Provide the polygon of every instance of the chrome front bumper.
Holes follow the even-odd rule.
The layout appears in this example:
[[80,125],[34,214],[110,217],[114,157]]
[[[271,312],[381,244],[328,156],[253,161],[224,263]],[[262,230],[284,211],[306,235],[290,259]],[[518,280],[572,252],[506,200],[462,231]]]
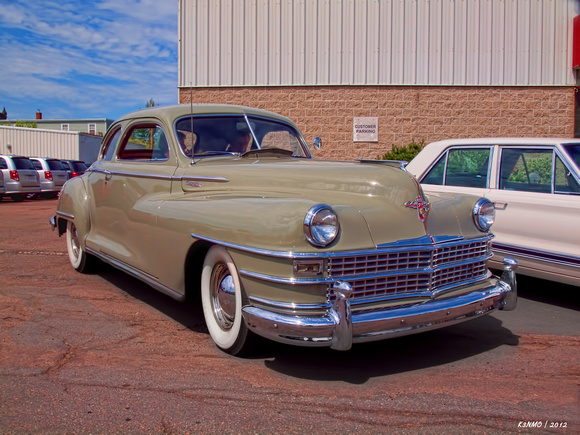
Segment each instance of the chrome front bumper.
[[352,313],[349,299],[353,293],[348,282],[338,282],[334,284],[335,301],[325,315],[317,316],[293,316],[276,313],[253,306],[243,307],[243,315],[249,329],[264,337],[275,341],[297,345],[316,347],[330,347],[336,350],[349,350],[353,343],[374,341],[431,330],[459,323],[485,315],[497,309],[514,310],[517,303],[517,286],[515,272],[518,263],[507,257],[504,261],[504,272],[494,285],[464,295],[438,300],[433,300],[420,304],[385,310],[359,313]]

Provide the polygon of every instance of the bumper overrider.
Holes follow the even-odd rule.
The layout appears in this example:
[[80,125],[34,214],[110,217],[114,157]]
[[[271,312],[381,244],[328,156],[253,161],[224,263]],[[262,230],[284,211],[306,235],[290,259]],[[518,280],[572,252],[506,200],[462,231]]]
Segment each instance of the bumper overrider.
[[288,315],[251,305],[243,308],[243,315],[248,328],[261,336],[275,341],[303,346],[320,347],[330,347],[336,350],[349,350],[353,343],[374,341],[422,332],[456,324],[488,314],[496,310],[514,310],[517,304],[516,261],[505,257],[503,274],[495,280],[494,284],[463,295],[437,300],[433,300],[413,305],[374,311],[355,313],[351,310],[352,287],[347,281],[336,281],[331,289],[334,293],[333,304],[324,315]]

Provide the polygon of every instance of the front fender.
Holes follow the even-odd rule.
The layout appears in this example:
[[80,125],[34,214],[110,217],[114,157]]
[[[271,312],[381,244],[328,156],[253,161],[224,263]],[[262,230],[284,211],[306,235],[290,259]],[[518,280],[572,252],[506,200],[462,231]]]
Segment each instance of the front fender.
[[159,212],[158,226],[170,232],[178,228],[190,234],[196,234],[206,238],[260,249],[287,252],[313,252],[373,248],[374,244],[367,225],[361,213],[353,207],[341,205],[333,205],[341,226],[341,231],[336,241],[326,248],[314,248],[306,239],[303,225],[304,219],[309,209],[318,203],[310,199],[281,197],[220,195],[202,198],[194,198],[165,201]]

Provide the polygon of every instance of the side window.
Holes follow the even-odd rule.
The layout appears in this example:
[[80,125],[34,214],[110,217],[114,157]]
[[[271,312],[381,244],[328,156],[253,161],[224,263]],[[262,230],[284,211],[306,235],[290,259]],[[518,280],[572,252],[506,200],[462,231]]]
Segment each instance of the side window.
[[510,148],[503,148],[501,153],[500,170],[500,189],[535,192],[551,193],[552,187],[553,150],[548,149],[532,149]]
[[152,124],[146,124],[133,127],[127,140],[122,145],[118,155],[119,159],[128,160],[164,161],[168,159],[169,153],[169,148],[165,134],[163,130],[160,126]]
[[100,155],[101,160],[105,160],[110,161],[113,157],[119,141],[121,133],[121,128],[118,128],[112,137],[104,146],[101,152],[101,157]]
[[8,166],[4,158],[0,158],[0,169],[8,169]]
[[488,179],[490,150],[489,148],[476,148],[472,149],[451,149],[434,165],[426,176],[422,179],[421,183],[430,184],[482,188],[486,188]]
[[554,184],[554,193],[580,193],[580,186],[573,176],[571,172],[564,164],[558,156],[556,156],[555,169]]
[[42,170],[42,166],[41,162],[40,162],[36,160],[31,160],[31,161],[33,165],[36,170]]

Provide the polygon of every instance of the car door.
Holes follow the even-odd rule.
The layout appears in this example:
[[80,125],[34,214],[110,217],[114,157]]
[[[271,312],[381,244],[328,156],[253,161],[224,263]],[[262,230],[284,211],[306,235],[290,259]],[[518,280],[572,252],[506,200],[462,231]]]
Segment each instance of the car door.
[[495,189],[491,190],[488,196],[490,200],[507,204],[505,210],[498,214],[493,230],[496,236],[494,243],[494,251],[504,255],[517,257],[523,267],[534,269],[542,269],[560,274],[563,266],[566,274],[566,263],[570,264],[569,272],[578,275],[578,266],[573,268],[571,256],[580,259],[579,250],[580,237],[578,234],[577,221],[580,210],[580,197],[577,193],[580,189],[576,180],[567,177],[569,170],[561,157],[553,147],[504,145],[500,147]]
[[154,120],[141,120],[128,126],[123,132],[115,133],[111,141],[120,141],[118,146],[106,145],[100,160],[93,165],[89,178],[89,188],[91,192],[91,223],[90,245],[116,261],[133,267],[155,277],[157,273],[157,255],[156,236],[157,210],[170,193],[172,177],[176,168],[176,159],[174,153],[170,153],[164,129],[160,123]]

